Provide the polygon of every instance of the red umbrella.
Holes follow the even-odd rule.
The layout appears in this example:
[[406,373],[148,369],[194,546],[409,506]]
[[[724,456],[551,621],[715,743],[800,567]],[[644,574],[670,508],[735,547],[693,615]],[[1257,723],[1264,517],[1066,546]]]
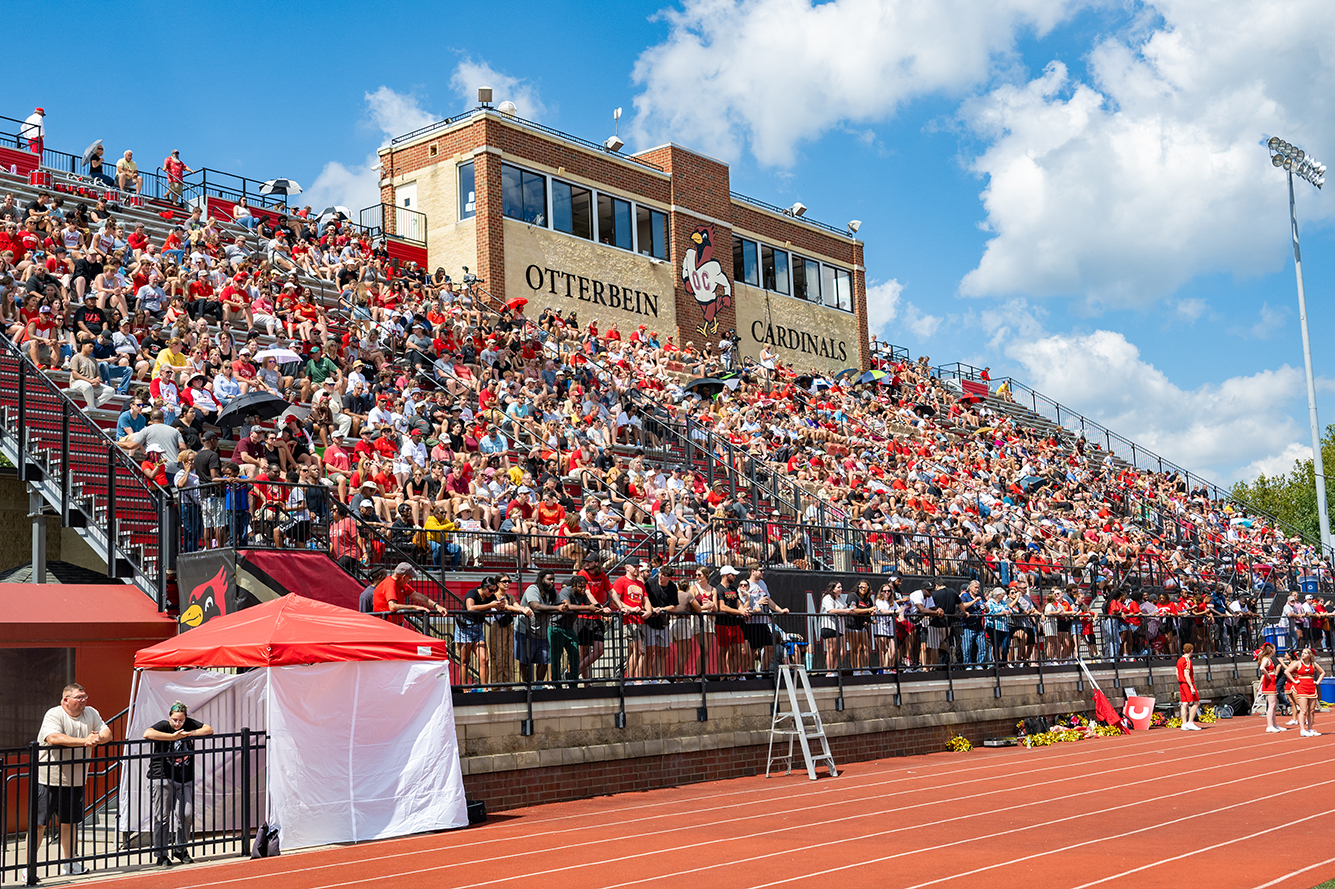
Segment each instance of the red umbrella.
[[527,298],[519,297],[510,299],[506,303],[506,307],[513,312],[519,312],[528,302]]

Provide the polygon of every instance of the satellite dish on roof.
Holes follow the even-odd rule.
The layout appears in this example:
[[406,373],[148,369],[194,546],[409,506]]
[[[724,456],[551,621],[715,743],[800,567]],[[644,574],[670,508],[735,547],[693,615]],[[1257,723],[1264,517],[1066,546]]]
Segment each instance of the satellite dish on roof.
[[500,103],[497,107],[497,110],[501,113],[513,117],[517,114],[517,105],[511,101],[507,100]]

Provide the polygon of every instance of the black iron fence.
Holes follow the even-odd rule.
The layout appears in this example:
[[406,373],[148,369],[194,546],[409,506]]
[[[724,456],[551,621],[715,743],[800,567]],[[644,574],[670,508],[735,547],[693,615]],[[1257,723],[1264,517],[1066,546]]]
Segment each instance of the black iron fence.
[[39,745],[0,750],[0,817],[6,833],[0,850],[0,881],[30,886],[48,878],[152,866],[165,858],[174,862],[249,854],[251,835],[265,812],[264,781],[266,735],[245,729],[238,733],[192,738],[188,744],[142,740],[116,740],[90,748]]

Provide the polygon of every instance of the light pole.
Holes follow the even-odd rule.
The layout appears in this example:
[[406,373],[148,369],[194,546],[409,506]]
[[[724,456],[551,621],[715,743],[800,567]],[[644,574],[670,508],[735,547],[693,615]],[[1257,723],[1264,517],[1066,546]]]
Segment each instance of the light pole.
[[1293,181],[1294,173],[1320,189],[1323,185],[1326,167],[1300,149],[1277,137],[1271,137],[1266,144],[1271,154],[1272,165],[1286,169],[1288,180],[1292,238],[1295,262],[1301,333],[1303,346],[1312,441],[1320,539],[1323,553],[1330,554],[1332,546],[1321,444],[1302,271]]

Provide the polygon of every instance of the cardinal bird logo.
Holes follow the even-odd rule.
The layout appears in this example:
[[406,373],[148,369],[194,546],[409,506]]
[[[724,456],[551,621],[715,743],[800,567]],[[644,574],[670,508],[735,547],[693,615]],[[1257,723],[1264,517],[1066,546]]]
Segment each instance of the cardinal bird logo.
[[181,613],[179,621],[182,626],[194,628],[209,620],[226,615],[227,566],[223,565],[214,577],[195,587],[188,595],[186,600],[187,606]]
[[[713,257],[714,225],[698,226],[691,236],[692,246],[688,248],[683,259],[682,276],[686,288],[701,306],[704,324],[696,328],[699,334],[708,335],[717,333],[719,324],[715,317],[720,308],[732,305],[731,286],[718,260]],[[718,288],[722,288],[722,293],[718,294]]]

